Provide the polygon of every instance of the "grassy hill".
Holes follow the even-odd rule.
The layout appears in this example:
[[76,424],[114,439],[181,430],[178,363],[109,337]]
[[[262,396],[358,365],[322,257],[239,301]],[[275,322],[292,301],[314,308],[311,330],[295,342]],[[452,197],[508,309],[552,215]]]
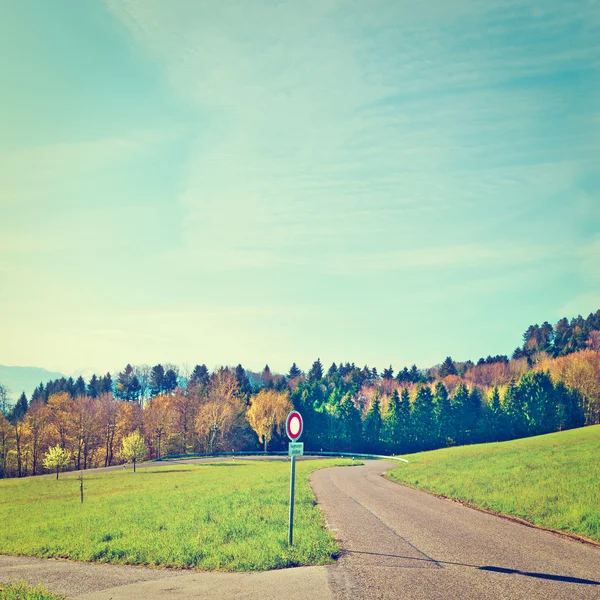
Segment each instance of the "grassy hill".
[[390,479],[496,512],[519,517],[537,525],[580,535],[600,541],[600,425],[506,442],[449,448],[410,455],[410,462],[388,472]]
[[289,463],[282,461],[236,461],[228,462],[176,465],[142,468],[135,474],[130,469],[105,472],[84,472],[84,504],[80,503],[78,474],[63,475],[57,480],[50,476],[0,481],[0,553],[114,563],[195,568],[211,570],[260,570],[301,565],[326,564],[339,549],[331,533],[327,530],[308,482],[308,475],[316,469],[350,463],[343,460],[299,461],[296,468],[297,476],[294,545],[290,548],[287,544],[289,485]]

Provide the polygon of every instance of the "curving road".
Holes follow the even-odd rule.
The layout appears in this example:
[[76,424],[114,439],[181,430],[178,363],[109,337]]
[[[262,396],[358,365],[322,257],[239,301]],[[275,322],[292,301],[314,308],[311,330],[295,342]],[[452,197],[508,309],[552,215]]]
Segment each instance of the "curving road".
[[343,554],[337,563],[328,568],[329,583],[335,598],[344,599],[398,598],[407,599],[566,599],[600,599],[600,548],[589,545],[488,514],[399,485],[383,478],[382,473],[396,464],[366,460],[364,467],[327,469],[312,473],[311,482],[328,523],[342,544]]
[[48,589],[82,600],[108,600],[214,598],[225,600],[236,598],[332,600],[389,598],[416,599],[600,599],[600,548],[512,522],[390,482],[382,477],[383,472],[397,463],[366,461],[362,467],[326,469],[312,473],[311,483],[329,525],[341,542],[343,553],[336,564],[325,567],[310,567],[258,573],[214,573],[79,563],[21,557],[0,556],[0,583],[12,579],[44,584]]

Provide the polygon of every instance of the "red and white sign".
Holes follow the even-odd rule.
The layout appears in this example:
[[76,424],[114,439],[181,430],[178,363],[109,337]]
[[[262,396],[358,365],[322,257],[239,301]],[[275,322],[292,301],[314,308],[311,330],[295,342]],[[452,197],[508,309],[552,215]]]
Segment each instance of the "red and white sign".
[[300,413],[296,411],[291,411],[288,416],[286,423],[286,429],[289,439],[293,441],[297,441],[300,437],[302,433],[303,429],[303,421]]

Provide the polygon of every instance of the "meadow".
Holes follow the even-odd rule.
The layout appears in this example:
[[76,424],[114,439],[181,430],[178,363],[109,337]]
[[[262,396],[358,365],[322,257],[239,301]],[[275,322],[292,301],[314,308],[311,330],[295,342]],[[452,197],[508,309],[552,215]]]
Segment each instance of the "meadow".
[[262,570],[295,566],[327,564],[340,549],[325,525],[308,482],[308,475],[314,470],[336,465],[348,465],[350,460],[297,461],[294,542],[292,547],[287,546],[287,529],[289,490],[289,463],[285,461],[238,461],[161,466],[105,472],[84,472],[84,504],[80,502],[79,482],[75,473],[63,475],[57,480],[50,476],[0,481],[0,553],[124,564],[194,568],[206,570]]
[[492,511],[521,518],[536,525],[583,536],[600,542],[600,425],[512,441],[448,448],[408,456],[410,462],[388,472],[387,476],[392,480]]

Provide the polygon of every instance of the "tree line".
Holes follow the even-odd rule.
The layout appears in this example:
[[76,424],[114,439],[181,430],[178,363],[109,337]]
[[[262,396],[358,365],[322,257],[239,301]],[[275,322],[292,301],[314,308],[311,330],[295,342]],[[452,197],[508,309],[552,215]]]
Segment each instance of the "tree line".
[[[286,374],[273,373],[267,364],[260,374],[244,369],[242,365],[216,368],[212,373],[203,363],[187,373],[174,365],[127,366],[117,374],[93,375],[87,382],[82,378],[62,378],[37,386],[29,402],[24,393],[13,407],[0,404],[0,477],[45,473],[43,458],[50,448],[60,447],[69,458],[68,468],[77,469],[114,465],[125,459],[121,452],[124,439],[136,431],[143,435],[149,457],[226,450],[284,449],[286,440],[281,427],[291,407],[301,410],[305,420],[304,440],[308,450],[320,450],[383,453],[404,453],[470,443],[496,441],[539,434],[600,422],[600,352],[588,342],[583,349],[553,357],[547,346],[525,357],[491,356],[469,364],[446,358],[442,364],[422,371],[414,365],[395,372],[391,365],[383,370],[347,362],[333,363],[327,370],[318,358],[305,373],[294,362]],[[595,329],[589,330],[587,341],[594,340]]]

